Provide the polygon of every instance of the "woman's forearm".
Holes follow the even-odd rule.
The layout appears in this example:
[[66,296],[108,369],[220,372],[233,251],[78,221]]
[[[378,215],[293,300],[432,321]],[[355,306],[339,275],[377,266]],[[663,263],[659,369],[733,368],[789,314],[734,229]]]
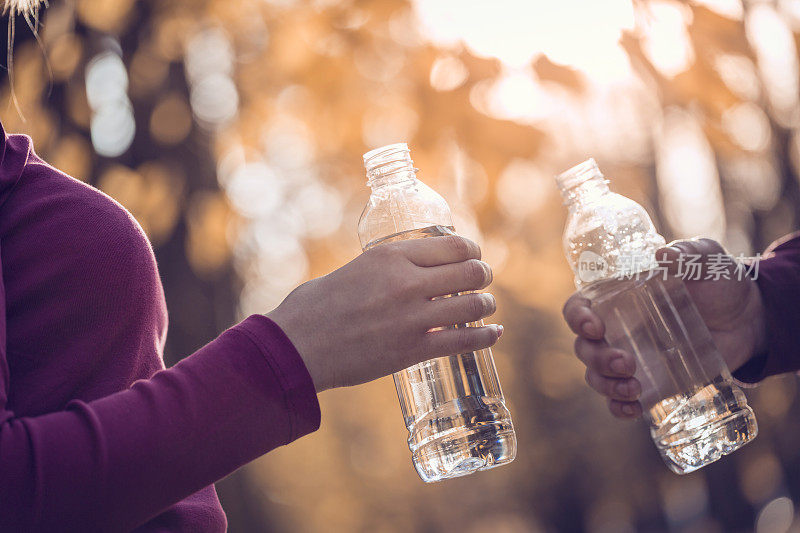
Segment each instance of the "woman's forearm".
[[60,530],[78,527],[114,531],[134,528],[184,498],[270,450],[315,430],[319,424],[319,409],[312,380],[293,346],[274,323],[262,316],[251,316],[172,368],[133,384],[129,389],[89,403],[73,401],[62,411],[35,417],[16,418],[7,409],[0,412],[0,530]]

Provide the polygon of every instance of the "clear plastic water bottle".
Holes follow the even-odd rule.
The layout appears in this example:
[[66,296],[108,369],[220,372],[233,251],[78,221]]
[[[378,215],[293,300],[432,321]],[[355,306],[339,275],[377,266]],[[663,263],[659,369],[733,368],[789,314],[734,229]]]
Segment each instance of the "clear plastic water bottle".
[[[403,416],[409,433],[408,442],[414,466],[424,482],[432,482],[465,475],[511,462],[516,455],[516,438],[509,412],[505,404],[491,350],[487,349],[429,360],[393,374]],[[363,250],[388,242],[453,234],[451,211],[443,198],[416,178],[416,172],[406,143],[397,143],[373,150],[363,155],[371,195],[359,221],[359,237]],[[456,328],[482,326],[481,322],[451,326]]]
[[557,176],[557,182],[569,211],[564,237],[564,246],[568,261],[575,274],[575,284],[605,323],[605,339],[609,345],[635,355],[637,365],[635,377],[642,385],[641,403],[650,420],[652,438],[669,468],[680,474],[692,472],[743,446],[757,436],[756,419],[741,390],[734,384],[729,370],[717,349],[682,280],[664,274],[657,266],[655,251],[666,244],[664,238],[658,234],[644,208],[632,200],[609,191],[608,182],[591,159]]

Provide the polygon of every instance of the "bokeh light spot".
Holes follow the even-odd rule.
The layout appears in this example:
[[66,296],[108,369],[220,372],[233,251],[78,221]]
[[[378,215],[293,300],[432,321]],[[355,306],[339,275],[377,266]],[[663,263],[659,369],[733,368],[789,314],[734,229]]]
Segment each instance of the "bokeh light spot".
[[468,78],[469,72],[463,62],[456,57],[450,56],[445,56],[436,59],[431,68],[430,77],[430,83],[433,88],[438,91],[450,91],[456,89],[464,84]]
[[182,95],[172,93],[166,96],[157,103],[150,117],[150,132],[157,141],[169,145],[178,144],[185,140],[191,131],[192,123],[191,110]]

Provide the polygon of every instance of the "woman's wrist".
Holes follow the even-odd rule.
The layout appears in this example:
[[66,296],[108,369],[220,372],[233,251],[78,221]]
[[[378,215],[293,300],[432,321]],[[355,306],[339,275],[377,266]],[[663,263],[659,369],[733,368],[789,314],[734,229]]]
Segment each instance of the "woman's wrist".
[[299,354],[314,383],[315,389],[318,393],[331,387],[326,382],[324,369],[320,368],[317,362],[317,358],[311,357],[313,351],[307,343],[314,334],[306,330],[307,331],[303,331],[302,318],[296,316],[282,304],[275,309],[264,315],[278,325],[292,343]]

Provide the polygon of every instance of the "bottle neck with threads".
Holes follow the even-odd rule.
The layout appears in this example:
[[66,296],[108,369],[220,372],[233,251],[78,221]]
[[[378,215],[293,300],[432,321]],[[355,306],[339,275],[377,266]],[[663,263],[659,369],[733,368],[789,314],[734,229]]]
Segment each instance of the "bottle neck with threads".
[[556,180],[565,204],[571,209],[577,208],[600,199],[609,192],[608,181],[601,172],[593,158],[573,167],[559,175]]
[[414,168],[409,149],[406,143],[395,143],[372,150],[362,155],[367,176],[367,185],[374,190],[389,185],[415,180],[418,169]]

